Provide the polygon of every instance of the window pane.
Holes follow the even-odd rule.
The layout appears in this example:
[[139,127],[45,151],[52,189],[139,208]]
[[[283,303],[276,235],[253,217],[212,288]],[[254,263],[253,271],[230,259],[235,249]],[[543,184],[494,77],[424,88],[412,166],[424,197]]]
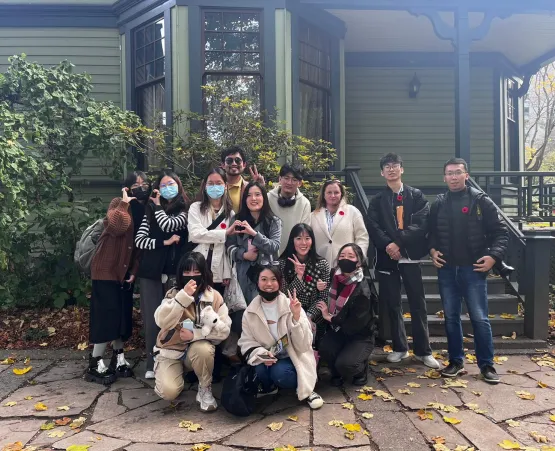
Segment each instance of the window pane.
[[222,13],[216,12],[205,12],[205,30],[217,31],[221,31],[223,29],[222,24]]
[[155,76],[156,78],[164,76],[165,72],[165,59],[163,58],[159,59],[155,62]]
[[330,118],[329,103],[329,95],[326,91],[300,83],[300,90],[301,130],[301,135],[311,139],[320,139],[329,140]]
[[[247,99],[251,101],[251,106],[253,114],[259,114],[261,110],[260,84],[260,77],[257,75],[248,76],[250,75],[207,75],[205,79],[204,85],[218,87],[223,96],[229,97],[233,101],[237,101]],[[222,109],[221,98],[214,95],[207,95],[205,98],[205,112],[210,118],[207,122],[207,131],[216,142],[221,142],[223,130],[226,128],[226,124],[222,122]]]
[[244,55],[244,64],[243,68],[244,70],[253,71],[258,71],[260,68],[260,54],[258,53],[248,53]]
[[145,49],[143,48],[139,49],[135,52],[135,65],[137,66],[141,66],[145,64],[145,60],[144,55]]
[[165,20],[161,19],[157,22],[156,22],[154,26],[155,30],[155,34],[154,39],[157,40],[165,38],[165,32],[164,21]]
[[223,38],[223,42],[224,48],[225,50],[240,51],[241,49],[241,34],[239,33],[226,33],[222,34]]
[[224,20],[224,31],[242,31],[242,26],[241,13],[229,12],[223,12]]
[[239,71],[242,69],[241,60],[241,54],[239,53],[224,53],[223,56],[223,70],[235,70]]
[[242,33],[243,50],[248,51],[258,51],[260,46],[259,38],[259,34],[255,33]]
[[223,47],[222,38],[222,34],[220,33],[214,33],[206,32],[205,35],[205,51],[221,50]]
[[154,43],[155,51],[155,58],[157,59],[165,56],[165,51],[164,44],[165,44],[164,40],[159,40]]
[[155,39],[155,31],[154,24],[150,25],[145,28],[145,43],[147,44],[152,43]]
[[145,49],[145,61],[147,62],[151,62],[155,59],[154,44],[148,44]]
[[139,85],[145,82],[146,80],[145,71],[145,67],[143,66],[136,69],[136,79],[135,84],[138,85]]
[[146,80],[146,81],[150,81],[154,79],[155,77],[155,72],[154,63],[150,63],[145,66]]
[[242,27],[242,31],[253,32],[260,32],[260,25],[259,14],[253,13],[243,13],[241,16],[243,25]]
[[314,84],[326,89],[330,89],[331,71],[331,41],[328,35],[315,27],[311,26],[302,21],[299,30],[300,70],[300,79],[312,84]]
[[[159,127],[165,125],[165,91],[163,83],[155,83],[157,84],[142,88],[137,91],[137,111],[142,120],[144,125],[149,128]],[[144,170],[154,171],[163,167],[163,158],[159,155],[164,152],[163,149],[156,149],[154,141],[148,141],[144,143],[147,150],[146,154],[139,159],[144,159],[144,164],[140,165]]]
[[135,48],[137,48],[137,49],[144,46],[145,45],[144,29],[141,29],[136,32],[135,37],[136,41],[135,42]]
[[153,80],[156,78],[162,78],[165,74],[164,63],[165,53],[165,28],[163,19],[159,19],[154,22],[148,23],[134,31],[135,35],[134,59],[135,85],[138,86]]
[[221,52],[205,52],[205,70],[210,71],[221,71],[223,67],[223,56]]

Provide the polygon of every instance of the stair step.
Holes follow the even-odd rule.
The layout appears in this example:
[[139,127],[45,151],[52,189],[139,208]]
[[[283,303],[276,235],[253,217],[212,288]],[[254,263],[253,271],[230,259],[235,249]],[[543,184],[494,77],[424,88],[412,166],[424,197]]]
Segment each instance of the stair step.
[[[488,305],[490,314],[497,314],[506,313],[517,314],[518,310],[519,298],[509,294],[488,294]],[[433,314],[443,309],[441,299],[439,294],[426,294],[426,306],[429,314]],[[402,307],[404,312],[410,312],[407,296],[402,294]],[[467,307],[465,302],[463,302],[463,313],[467,314]]]
[[[514,320],[501,318],[499,314],[494,317],[489,319],[491,324],[492,330],[494,336],[511,336],[512,332],[517,332],[517,337],[524,335],[524,319],[521,317],[517,317]],[[436,315],[428,315],[428,326],[430,336],[445,336],[445,319],[437,317]],[[470,318],[466,315],[461,315],[461,320],[464,334],[473,334],[473,330]],[[404,318],[405,327],[408,335],[412,335],[411,321],[410,318]]]
[[[546,350],[543,352],[547,352],[547,342],[544,340],[536,339],[532,339],[522,336],[518,337],[514,340],[504,339],[500,337],[494,337],[493,341],[496,354],[500,354],[500,350],[504,350],[503,354],[508,354],[522,352],[531,353],[538,352],[535,350]],[[440,337],[430,337],[430,345],[433,350],[447,350],[447,340],[445,336]],[[469,338],[469,341],[464,343],[465,348],[474,349],[474,342],[472,338]]]
[[[487,279],[488,294],[505,294],[506,291],[505,280],[501,278],[497,277]],[[437,276],[423,276],[422,279],[424,287],[425,294],[439,294],[439,287],[438,283]],[[404,286],[401,291],[404,295]]]

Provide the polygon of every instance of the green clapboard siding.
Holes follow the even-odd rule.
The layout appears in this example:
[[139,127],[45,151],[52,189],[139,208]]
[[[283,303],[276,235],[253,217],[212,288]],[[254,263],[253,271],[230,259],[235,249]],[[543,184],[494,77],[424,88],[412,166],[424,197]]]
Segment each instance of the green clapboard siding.
[[[37,62],[49,66],[57,64],[63,60],[67,59],[75,65],[75,70],[80,73],[85,72],[91,75],[94,87],[92,92],[95,99],[102,101],[112,101],[121,107],[121,69],[120,36],[117,29],[86,28],[0,28],[0,73],[6,71],[8,64],[8,59],[10,55],[25,53],[29,61]],[[87,158],[84,164],[81,177],[92,181],[97,180],[107,180],[98,163],[92,156]]]
[[[360,175],[364,186],[378,186],[383,184],[379,168],[379,160],[384,153],[393,152],[400,154],[405,162],[405,181],[416,186],[430,186],[443,184],[442,177],[443,162],[455,155],[455,119],[454,74],[451,68],[390,68],[346,67],[346,164],[359,164],[362,168]],[[471,129],[472,165],[474,170],[493,169],[493,71],[486,68],[474,68],[472,72]],[[410,99],[408,93],[408,85],[416,70],[422,85],[417,99]]]

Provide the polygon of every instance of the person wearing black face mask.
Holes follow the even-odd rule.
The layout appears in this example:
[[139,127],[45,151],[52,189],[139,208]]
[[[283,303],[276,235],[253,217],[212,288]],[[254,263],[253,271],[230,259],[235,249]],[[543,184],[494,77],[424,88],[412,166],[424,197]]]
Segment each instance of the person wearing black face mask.
[[[295,225],[303,223],[308,224],[310,223],[311,206],[309,201],[299,189],[302,185],[303,181],[303,173],[302,168],[286,164],[281,167],[279,175],[279,185],[272,190],[268,192],[268,201],[273,212],[282,222],[282,237],[289,237],[291,231]],[[279,256],[284,252],[287,246],[287,240],[282,240],[280,245]]]
[[364,270],[366,266],[364,255],[360,247],[352,242],[341,247],[338,256],[338,266],[333,276],[328,304],[322,301],[318,302],[317,307],[322,313],[323,318],[328,322],[328,331],[320,342],[318,348],[321,358],[327,362],[332,375],[331,384],[335,386],[341,386],[344,380],[352,380],[354,385],[362,386],[367,383],[368,365],[368,359],[373,350],[376,330],[376,319],[374,315],[375,307],[378,301],[376,292],[366,279]]
[[[154,370],[156,383],[155,392],[165,400],[174,400],[184,388],[184,373],[193,371],[199,381],[199,389],[196,398],[202,412],[216,411],[218,405],[212,393],[212,377],[214,365],[215,346],[227,338],[230,332],[231,320],[228,314],[228,309],[218,291],[213,288],[212,274],[203,255],[198,252],[192,252],[183,256],[178,265],[175,287],[168,291],[161,304],[154,313],[155,322],[160,329],[154,349],[156,360]],[[206,311],[217,313],[217,323],[205,337],[203,333],[203,318]]]

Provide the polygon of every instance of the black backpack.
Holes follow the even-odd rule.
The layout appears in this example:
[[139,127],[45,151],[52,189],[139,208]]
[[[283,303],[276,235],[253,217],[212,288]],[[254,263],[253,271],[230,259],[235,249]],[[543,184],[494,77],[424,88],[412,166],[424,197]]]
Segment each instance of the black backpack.
[[244,358],[245,362],[244,364],[231,367],[229,372],[224,381],[221,396],[221,403],[225,410],[234,415],[243,417],[248,416],[254,412],[259,383],[256,373],[255,367],[251,366],[246,363],[252,351],[257,348],[253,348],[248,350]]

